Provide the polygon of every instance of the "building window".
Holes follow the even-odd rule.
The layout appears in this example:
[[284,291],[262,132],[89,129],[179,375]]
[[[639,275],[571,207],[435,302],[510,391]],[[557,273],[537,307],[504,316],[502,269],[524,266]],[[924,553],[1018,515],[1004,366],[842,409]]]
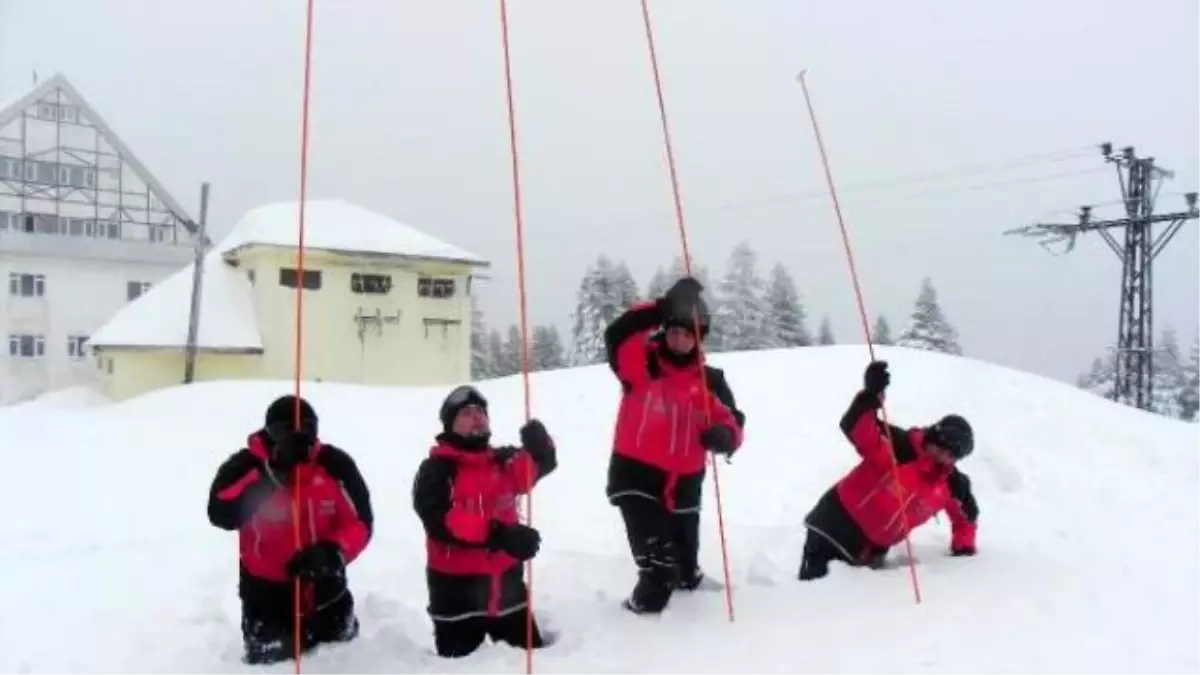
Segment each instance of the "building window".
[[44,356],[44,337],[41,335],[25,334],[9,334],[9,349],[10,357],[19,358],[38,358]]
[[353,273],[351,277],[351,291],[357,294],[388,294],[392,286],[392,280],[390,275],[357,273]]
[[0,230],[7,230],[9,223],[9,213],[4,211],[0,211]]
[[131,301],[135,300],[142,295],[149,289],[151,285],[149,282],[129,281],[127,284],[127,300]]
[[75,335],[67,337],[67,351],[69,356],[74,359],[83,359],[86,355],[86,351],[85,344],[88,336]]
[[422,319],[424,330],[424,338],[428,339],[433,335],[442,339],[449,339],[450,326],[460,326],[462,321],[455,319],[429,318]]
[[441,299],[454,297],[455,292],[455,280],[451,278],[442,278],[422,277],[418,279],[418,297],[435,298]]
[[[304,290],[320,290],[322,283],[322,275],[320,270],[304,270],[302,283]],[[291,288],[297,288],[297,270],[294,268],[280,268],[279,275],[279,285]]]
[[40,297],[44,296],[45,288],[45,276],[41,274],[10,273],[10,295],[25,297]]

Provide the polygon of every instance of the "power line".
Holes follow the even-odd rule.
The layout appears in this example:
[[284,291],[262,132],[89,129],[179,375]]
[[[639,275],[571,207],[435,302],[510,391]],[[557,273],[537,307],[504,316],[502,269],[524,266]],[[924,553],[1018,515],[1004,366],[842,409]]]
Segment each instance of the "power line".
[[[1116,166],[1125,214],[1122,218],[1094,220],[1091,206],[1080,207],[1078,223],[1040,223],[1010,230],[1004,233],[1038,237],[1043,245],[1065,241],[1067,253],[1072,250],[1079,234],[1097,232],[1122,262],[1122,276],[1115,383],[1111,398],[1144,410],[1152,410],[1154,348],[1153,344],[1152,263],[1187,221],[1200,217],[1196,192],[1185,193],[1187,210],[1163,214],[1154,213],[1155,202],[1164,179],[1173,175],[1155,164],[1155,159],[1138,157],[1132,145],[1114,155],[1111,142],[1100,145],[1105,161]],[[1124,246],[1120,245],[1109,230],[1124,229]],[[1159,222],[1167,225],[1156,237],[1151,229]]]

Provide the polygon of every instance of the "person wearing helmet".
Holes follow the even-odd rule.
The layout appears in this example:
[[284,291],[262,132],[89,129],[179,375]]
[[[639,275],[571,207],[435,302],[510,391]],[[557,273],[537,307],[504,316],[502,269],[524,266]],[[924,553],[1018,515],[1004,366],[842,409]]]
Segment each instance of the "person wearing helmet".
[[542,423],[534,418],[520,428],[521,447],[490,445],[491,432],[487,400],[472,386],[459,386],[446,397],[439,411],[442,430],[429,454],[420,464],[413,483],[413,505],[426,533],[428,610],[433,623],[436,652],[444,658],[463,657],[475,651],[488,638],[515,646],[544,647],[552,636],[545,636],[529,615],[528,588],[522,577],[522,562],[532,559],[539,551],[541,539],[537,529],[519,522],[518,499],[557,467],[555,445]]
[[246,447],[229,456],[217,470],[209,492],[208,515],[212,526],[239,533],[239,593],[242,608],[243,660],[249,664],[265,664],[291,659],[295,650],[294,580],[301,582],[301,651],[308,651],[320,644],[351,641],[360,631],[345,570],[365,549],[371,539],[374,520],[369,490],[352,458],[342,449],[319,441],[317,413],[307,401],[285,394],[269,404],[263,427],[249,436]]
[[907,429],[891,426],[887,429],[877,415],[890,379],[887,362],[873,361],[864,372],[864,388],[855,396],[839,425],[862,459],[820,499],[804,520],[807,532],[798,579],[809,580],[826,576],[830,561],[838,560],[853,566],[882,567],[888,550],[940,511],[947,512],[951,525],[951,555],[974,556],[976,527],[979,512],[968,476],[958,469],[957,463],[971,454],[974,446],[972,426],[961,416],[950,414],[928,427]]
[[709,311],[701,295],[703,285],[687,276],[674,284],[662,298],[633,306],[607,326],[604,337],[609,365],[620,381],[623,392],[616,421],[606,489],[607,499],[620,510],[639,579],[623,607],[637,613],[663,612],[675,590],[696,590],[705,579],[697,561],[699,544],[699,513],[708,452],[728,457],[742,444],[745,415],[737,409],[734,397],[722,370],[700,364],[700,343],[709,333]]

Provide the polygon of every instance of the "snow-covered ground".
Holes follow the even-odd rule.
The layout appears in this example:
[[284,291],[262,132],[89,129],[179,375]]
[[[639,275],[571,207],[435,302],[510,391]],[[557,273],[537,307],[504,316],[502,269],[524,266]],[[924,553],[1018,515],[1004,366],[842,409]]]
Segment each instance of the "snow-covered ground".
[[[906,567],[877,572],[836,567],[829,578],[805,585],[795,580],[803,534],[798,522],[813,502],[856,458],[836,426],[866,363],[865,347],[842,346],[713,356],[726,371],[748,419],[746,445],[731,465],[720,465],[735,588],[736,622],[729,623],[719,591],[680,596],[662,618],[635,617],[617,607],[634,579],[618,515],[603,499],[605,469],[619,389],[604,366],[533,375],[533,410],[559,439],[560,468],[535,494],[535,522],[545,537],[536,565],[536,609],[561,641],[535,655],[538,672],[965,672],[1195,672],[1200,669],[1200,428],[1123,407],[1056,382],[975,361],[900,349],[881,351],[892,363],[891,419],[902,424],[922,424],[949,412],[962,413],[976,426],[977,450],[962,466],[972,477],[982,511],[977,558],[950,558],[947,521],[932,522],[913,536],[923,601],[915,605]],[[206,383],[162,392],[120,404],[28,405],[0,411],[0,459],[6,484],[0,496],[0,672],[231,672],[248,670],[238,662],[235,536],[208,526],[204,505],[214,469],[259,423],[267,401],[291,387],[284,383]],[[377,538],[350,573],[364,629],[358,642],[317,652],[303,663],[304,672],[524,672],[524,652],[490,645],[468,659],[450,663],[433,657],[425,608],[422,533],[410,506],[410,481],[437,428],[436,411],[445,389],[393,389],[311,384],[304,390],[321,415],[324,438],[353,452],[370,485],[377,514]],[[499,440],[513,441],[523,414],[519,376],[485,383]],[[701,561],[713,576],[721,573],[710,478]],[[267,670],[291,672],[291,663]]]

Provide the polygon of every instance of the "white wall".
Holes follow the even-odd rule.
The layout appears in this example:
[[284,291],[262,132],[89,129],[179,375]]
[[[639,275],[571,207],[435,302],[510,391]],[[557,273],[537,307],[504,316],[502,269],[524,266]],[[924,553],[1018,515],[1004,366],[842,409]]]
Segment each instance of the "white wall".
[[[182,264],[157,264],[66,259],[5,253],[0,246],[0,389],[0,405],[24,400],[44,392],[91,382],[96,374],[96,364],[91,356],[71,357],[68,351],[69,336],[86,336],[96,330],[127,302],[127,281],[156,283],[180,268]],[[44,275],[44,288],[42,297],[24,297],[11,294],[10,277],[11,273]],[[11,356],[8,336],[21,334],[39,336],[43,339],[43,355],[31,357]]]
[[[76,105],[57,88],[22,116],[0,128],[0,405],[22,400],[56,389],[90,382],[97,374],[95,364],[89,356],[71,356],[68,350],[70,336],[88,336],[128,302],[127,282],[157,283],[192,260],[191,237],[138,175]],[[15,296],[10,289],[10,274],[41,275],[44,295],[32,297]],[[10,339],[14,334],[41,337],[42,355],[11,355]]]

